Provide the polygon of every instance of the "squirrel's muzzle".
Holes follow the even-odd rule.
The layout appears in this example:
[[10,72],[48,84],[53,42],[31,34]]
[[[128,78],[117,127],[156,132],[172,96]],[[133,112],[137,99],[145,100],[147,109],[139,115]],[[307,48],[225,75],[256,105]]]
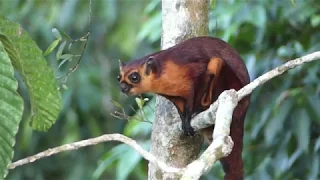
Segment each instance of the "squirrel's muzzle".
[[120,87],[122,92],[126,94],[128,94],[130,91],[132,87],[133,86],[126,83],[120,83]]

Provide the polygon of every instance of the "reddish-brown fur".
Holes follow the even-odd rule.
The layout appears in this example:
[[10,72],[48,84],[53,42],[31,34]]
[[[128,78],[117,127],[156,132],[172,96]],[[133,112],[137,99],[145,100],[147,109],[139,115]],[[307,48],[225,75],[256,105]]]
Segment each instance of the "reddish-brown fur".
[[[247,70],[243,61],[236,51],[223,41],[219,39],[210,37],[197,37],[185,41],[169,49],[157,52],[122,66],[120,73],[121,77],[120,82],[125,82],[133,87],[130,90],[129,94],[134,94],[150,92],[162,95],[172,101],[176,106],[182,119],[182,124],[185,132],[189,132],[188,126],[184,126],[191,120],[191,115],[196,114],[207,109],[218,97],[220,93],[227,89],[233,89],[238,90],[245,85],[249,83],[249,76]],[[225,174],[225,179],[233,180],[234,179],[243,179],[242,147],[244,119],[249,103],[249,95],[240,101],[234,112],[231,127],[231,136],[235,144],[232,153],[227,157],[221,160]],[[148,75],[144,74],[147,67],[145,64],[151,56],[154,57],[155,71]],[[139,72],[141,76],[141,82],[135,84],[130,82],[127,77],[133,71]],[[203,134],[211,140],[213,127],[210,127],[203,130]]]

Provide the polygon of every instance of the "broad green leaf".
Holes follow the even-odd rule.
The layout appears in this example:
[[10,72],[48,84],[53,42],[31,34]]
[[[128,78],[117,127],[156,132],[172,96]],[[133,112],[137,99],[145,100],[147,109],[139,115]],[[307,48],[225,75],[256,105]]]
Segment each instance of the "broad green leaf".
[[44,56],[46,56],[52,52],[56,47],[59,43],[60,41],[61,40],[56,40],[52,42],[44,53]]
[[[46,131],[54,124],[61,110],[61,95],[58,89],[57,82],[54,76],[53,71],[47,64],[47,63],[43,56],[42,52],[37,45],[21,27],[19,24],[10,21],[2,16],[0,16],[0,33],[9,38],[0,40],[5,42],[4,44],[7,52],[15,52],[15,48],[18,55],[14,56],[10,56],[13,65],[20,73],[27,87],[29,96],[30,98],[32,115],[30,123],[33,129],[41,131]],[[9,43],[9,46],[5,45]]]
[[19,54],[15,47],[13,45],[10,41],[6,36],[1,34],[1,31],[0,34],[0,41],[1,41],[3,45],[5,50],[9,56],[10,59],[13,66],[19,69],[20,69],[20,68],[19,64],[20,65],[18,61],[19,58]]
[[7,168],[11,161],[13,157],[14,152],[13,147],[15,143],[15,136],[18,130],[23,111],[23,101],[19,94],[17,93],[18,83],[14,76],[14,70],[7,53],[4,48],[4,47],[0,40],[0,95],[1,93],[0,100],[0,179],[4,178],[8,172]]

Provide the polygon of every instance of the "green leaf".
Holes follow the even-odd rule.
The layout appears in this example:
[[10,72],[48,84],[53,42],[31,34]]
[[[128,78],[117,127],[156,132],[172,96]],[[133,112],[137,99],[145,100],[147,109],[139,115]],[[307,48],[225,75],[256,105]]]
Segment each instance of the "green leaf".
[[143,99],[139,98],[135,98],[135,100],[140,110],[141,109],[142,109],[145,103]]
[[63,55],[59,58],[63,59],[58,66],[58,69],[64,64],[68,61],[70,60],[71,61],[74,55],[70,54],[65,54]]
[[301,150],[305,151],[309,150],[308,149],[310,138],[310,124],[311,124],[309,116],[305,110],[306,109],[298,109],[293,112],[293,117],[297,119],[296,120],[293,124],[293,132],[295,135],[298,141],[298,147],[302,149]]
[[66,59],[62,60],[58,66],[58,69],[69,60],[70,59]]
[[67,40],[68,41],[73,41],[73,40],[68,34],[61,30],[57,29],[55,30],[58,30],[63,39]]
[[264,130],[264,133],[267,145],[271,145],[274,141],[274,140],[283,129],[284,123],[291,109],[292,109],[293,103],[292,99],[289,99],[285,101],[284,102],[279,109],[281,109],[281,112],[278,113],[268,121]]
[[69,59],[73,57],[75,55],[71,54],[64,54],[59,58],[64,59]]
[[290,0],[293,6],[296,7],[295,0]]
[[61,56],[66,44],[66,41],[63,41],[60,45],[56,54],[56,59],[58,60],[63,57],[61,57]]
[[13,147],[15,143],[15,136],[18,130],[23,111],[23,100],[17,92],[18,85],[17,81],[14,77],[14,70],[7,53],[4,48],[4,47],[0,40],[0,95],[1,93],[0,100],[0,179],[4,178],[8,172],[7,166],[11,163],[13,156],[14,152]]
[[119,103],[113,100],[111,100],[111,103],[117,107],[119,108],[123,108],[123,106]]
[[[118,165],[116,169],[116,173],[117,179],[123,180],[124,179],[128,179],[129,174],[132,172],[137,165],[141,159],[141,158],[140,154],[133,149],[127,146],[126,145],[126,150],[125,152],[121,154],[121,158],[119,160]],[[141,145],[141,142],[140,143]]]
[[4,48],[8,54],[10,59],[13,66],[20,69],[19,65],[20,65],[18,61],[19,57],[19,53],[18,52],[11,42],[10,41],[6,36],[1,34],[1,31],[0,34],[0,40],[4,46]]
[[42,52],[36,44],[22,28],[19,24],[10,21],[4,17],[0,15],[0,33],[9,38],[1,38],[0,40],[5,42],[4,44],[7,52],[15,52],[15,47],[18,54],[15,56],[9,54],[13,65],[20,73],[27,87],[29,96],[30,98],[32,115],[30,123],[33,129],[41,131],[46,131],[54,124],[61,110],[61,95],[58,89],[57,82],[54,76],[53,71],[48,65],[42,54]]
[[319,137],[315,140],[314,151],[315,152],[317,152],[320,148],[320,137]]
[[100,179],[101,174],[102,175],[106,168],[111,168],[109,167],[116,164],[114,162],[122,158],[122,154],[123,154],[128,150],[128,146],[125,144],[120,144],[114,147],[109,151],[105,154],[101,162],[99,162],[98,166],[93,174],[93,179]]
[[60,41],[61,40],[57,40],[53,41],[44,53],[44,56],[46,56],[52,52],[56,47],[59,43]]
[[216,0],[211,0],[211,3],[210,4],[212,9],[215,9],[216,5]]
[[66,84],[62,84],[62,88],[66,90],[68,89],[67,85]]

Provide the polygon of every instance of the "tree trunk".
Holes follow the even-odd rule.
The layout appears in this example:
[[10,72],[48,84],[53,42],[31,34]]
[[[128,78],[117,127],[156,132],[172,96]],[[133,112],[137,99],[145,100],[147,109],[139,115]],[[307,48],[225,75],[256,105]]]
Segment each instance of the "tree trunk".
[[[193,137],[188,136],[184,136],[182,130],[178,131],[171,125],[176,122],[181,121],[177,111],[173,104],[164,98],[157,95],[156,100],[156,109],[151,138],[152,141],[151,146],[151,153],[170,166],[175,167],[184,167],[195,159],[196,159],[200,151],[203,140],[201,136],[197,135]],[[162,49],[166,49],[188,38],[199,36],[208,36],[208,6],[209,8],[208,0],[163,0],[162,3]],[[159,179],[177,179],[173,175],[162,172],[155,164],[149,163],[149,168],[148,177],[150,180]]]

